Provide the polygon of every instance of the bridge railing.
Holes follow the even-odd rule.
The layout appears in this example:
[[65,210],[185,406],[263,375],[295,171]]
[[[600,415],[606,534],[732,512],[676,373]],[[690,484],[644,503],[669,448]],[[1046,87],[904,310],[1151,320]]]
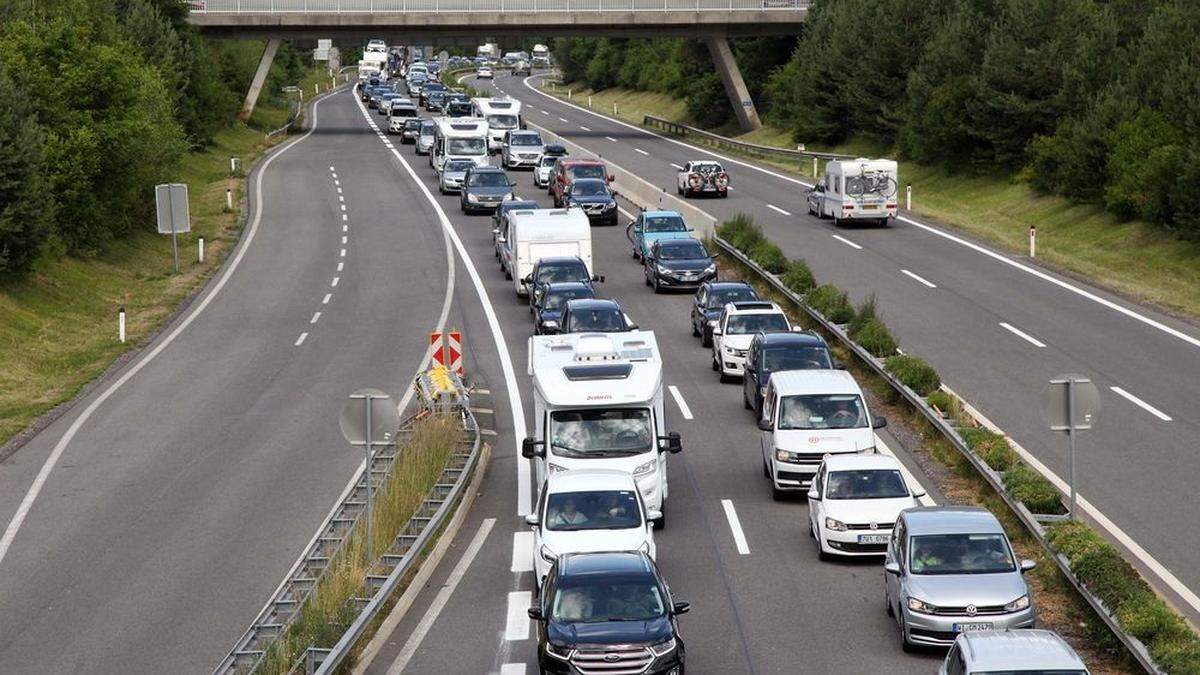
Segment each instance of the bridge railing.
[[652,12],[679,11],[792,11],[809,9],[812,0],[189,0],[189,6],[195,13],[352,13],[391,12],[466,13],[529,12],[559,11],[566,12]]

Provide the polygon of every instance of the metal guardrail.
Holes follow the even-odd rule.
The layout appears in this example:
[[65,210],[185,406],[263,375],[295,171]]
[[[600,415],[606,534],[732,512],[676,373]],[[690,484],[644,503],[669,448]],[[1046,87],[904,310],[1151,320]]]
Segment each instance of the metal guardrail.
[[408,13],[486,13],[509,12],[659,12],[682,11],[805,11],[811,7],[811,0],[193,0],[189,5],[193,13],[374,13],[385,12]]
[[702,138],[718,146],[756,155],[767,156],[778,156],[797,160],[815,158],[828,160],[853,159],[854,155],[803,150],[796,150],[740,141],[726,137],[691,126],[674,122],[651,115],[644,115],[642,125],[660,129],[674,135],[682,137],[693,136]]
[[873,371],[893,388],[950,442],[1000,497],[1057,566],[1062,574],[1123,645],[1128,652],[1147,673],[1158,675],[1163,672],[1157,666],[1143,643],[1125,631],[1104,603],[1082,584],[1072,571],[1066,557],[1055,551],[1046,538],[1045,529],[1034,514],[1022,503],[1012,498],[1003,485],[1002,475],[995,471],[970,449],[954,427],[922,397],[885,369],[884,364],[856,342],[839,326],[833,323],[807,304],[802,297],[790,289],[775,275],[767,271],[731,244],[714,234],[713,240],[740,263],[753,271],[776,290],[802,309],[825,330],[834,336]]

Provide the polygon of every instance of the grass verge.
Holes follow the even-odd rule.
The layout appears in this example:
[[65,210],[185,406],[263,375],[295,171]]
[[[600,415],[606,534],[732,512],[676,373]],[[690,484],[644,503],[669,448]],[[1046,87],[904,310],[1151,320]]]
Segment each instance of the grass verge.
[[[1200,317],[1200,243],[1183,241],[1154,226],[1140,221],[1120,221],[1097,205],[1073,203],[1061,197],[1041,195],[1015,176],[966,172],[903,161],[900,182],[913,185],[913,213],[965,233],[1012,254],[1028,255],[1028,227],[1038,226],[1037,260],[1130,297],[1194,318]],[[578,84],[563,84],[547,92],[565,99],[568,88],[572,91],[571,102],[586,107],[590,95],[594,110],[612,116],[615,104],[618,118],[639,126],[645,114],[687,124],[685,102],[664,94],[617,89],[591,91]],[[796,147],[787,131],[769,125],[744,135],[729,127],[713,130],[742,141],[788,148]],[[890,155],[888,148],[860,141],[820,150],[863,156]],[[812,162],[792,163],[755,157],[755,161],[803,178],[812,178]]]

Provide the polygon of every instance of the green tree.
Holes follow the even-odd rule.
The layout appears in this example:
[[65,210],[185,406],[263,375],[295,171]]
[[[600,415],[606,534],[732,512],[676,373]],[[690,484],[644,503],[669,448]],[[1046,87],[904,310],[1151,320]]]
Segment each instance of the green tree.
[[28,94],[16,85],[0,60],[0,100],[7,102],[0,109],[0,273],[24,272],[36,257],[49,233],[53,208],[48,185],[44,173],[44,138],[29,101]]

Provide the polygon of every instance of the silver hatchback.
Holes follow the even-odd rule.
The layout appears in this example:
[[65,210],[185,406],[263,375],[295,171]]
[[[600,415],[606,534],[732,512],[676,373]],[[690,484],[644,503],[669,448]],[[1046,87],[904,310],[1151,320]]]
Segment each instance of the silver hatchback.
[[903,510],[893,529],[887,549],[884,566],[885,604],[888,615],[895,616],[904,650],[909,651],[916,645],[949,646],[961,633],[1033,627],[1035,620],[1035,606],[1023,573],[1035,567],[1032,560],[1017,561],[1011,545],[999,521],[988,510],[977,507],[921,507]]

